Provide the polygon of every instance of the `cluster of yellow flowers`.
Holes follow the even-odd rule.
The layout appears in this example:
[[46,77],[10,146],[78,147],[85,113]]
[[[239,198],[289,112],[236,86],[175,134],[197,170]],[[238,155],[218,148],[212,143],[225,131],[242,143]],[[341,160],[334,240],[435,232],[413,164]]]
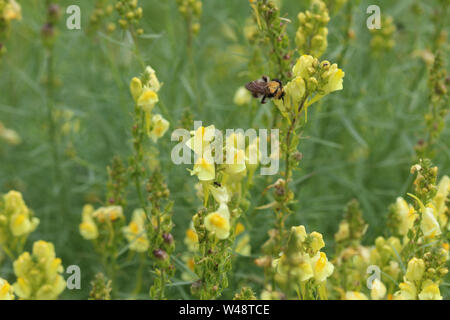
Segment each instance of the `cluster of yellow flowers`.
[[35,230],[39,223],[39,219],[33,216],[32,211],[27,206],[24,201],[21,193],[16,191],[10,191],[0,199],[0,248],[4,250],[11,258],[22,252],[23,246],[29,234]]
[[[285,90],[286,94],[284,99],[274,101],[279,110],[285,117],[289,118],[289,115],[298,110],[303,101],[302,107],[306,108],[319,100],[326,95],[334,91],[342,90],[343,86],[343,79],[345,74],[338,66],[327,61],[320,61],[312,56],[308,55],[302,55],[297,61],[292,70],[293,79],[285,85]],[[307,97],[309,100],[305,100]]]
[[4,140],[7,143],[11,145],[16,145],[21,143],[21,139],[19,135],[15,130],[8,128],[6,128],[0,121],[0,139]]
[[328,30],[327,26],[330,19],[327,7],[323,1],[319,0],[313,0],[311,4],[310,10],[298,13],[299,27],[297,31],[295,40],[300,54],[309,54],[318,58],[325,52],[328,44],[327,40]]
[[79,226],[80,233],[84,239],[89,240],[94,240],[98,238],[100,234],[104,233],[109,234],[110,232],[114,233],[116,222],[123,222],[125,218],[124,219],[123,211],[121,206],[113,206],[101,207],[95,210],[92,205],[87,204],[83,207],[82,214],[82,222]]
[[56,299],[64,291],[66,284],[62,275],[63,269],[61,259],[56,258],[53,244],[42,240],[34,243],[32,253],[26,252],[22,253],[13,264],[14,272],[17,277],[17,281],[13,285],[15,294],[22,299],[30,299],[45,300]]
[[178,9],[188,23],[190,29],[189,32],[192,32],[194,35],[198,33],[200,29],[200,20],[202,12],[202,0],[177,0]]
[[16,20],[21,20],[22,16],[21,9],[20,5],[14,0],[0,0],[0,58],[6,51],[6,47],[2,40],[6,39],[10,30],[11,21]]
[[144,112],[145,120],[145,125],[148,136],[155,142],[165,134],[169,127],[169,122],[159,114],[152,115],[152,110],[159,101],[158,92],[160,90],[161,86],[154,69],[149,66],[147,66],[141,79],[136,77],[131,80],[130,89],[132,96],[137,106]]
[[381,29],[371,29],[372,36],[371,43],[370,41],[371,48],[375,54],[379,54],[386,51],[390,51],[395,45],[395,40],[393,39],[396,29],[393,18],[390,16],[385,17],[383,16],[381,20]]
[[[293,227],[292,226],[286,248],[280,254],[279,258],[272,260],[271,264],[275,272],[274,278],[282,291],[274,290],[271,285],[268,285],[261,295],[261,299],[269,299],[292,298],[291,295],[294,291],[298,299],[327,299],[326,279],[332,275],[334,270],[334,266],[328,259],[325,253],[320,251],[325,245],[322,234],[315,232],[307,233],[305,228],[302,224],[301,226]],[[257,264],[263,263],[262,258],[256,261]]]
[[[448,218],[449,214],[447,203],[450,190],[450,180],[448,176],[443,176],[437,186],[421,184],[427,174],[435,176],[437,171],[433,168],[422,174],[421,165],[415,165],[412,170],[419,173],[415,183],[424,193],[423,199],[429,198],[425,205],[415,196],[418,206],[418,210],[401,197],[397,198],[396,203],[391,206],[388,219],[388,225],[394,235],[386,239],[380,236],[376,239],[373,247],[360,246],[359,241],[365,231],[365,225],[359,216],[347,214],[346,220],[342,222],[336,236],[338,251],[336,259],[337,273],[333,280],[335,290],[345,299],[368,299],[368,295],[364,294],[367,276],[367,272],[375,271],[371,267],[379,268],[381,278],[374,279],[370,292],[371,299],[408,300],[412,299],[429,300],[437,300],[442,299],[439,288],[443,278],[448,272],[447,264],[449,257],[449,248],[448,239],[445,235],[450,230]],[[353,237],[353,241],[344,241]],[[340,247],[340,243],[346,245]]]
[[[230,215],[228,203],[233,195],[240,193],[242,179],[247,176],[248,172],[250,177],[257,168],[260,156],[258,146],[259,141],[256,137],[245,148],[245,136],[240,132],[233,133],[226,137],[225,147],[219,142],[215,140],[216,128],[212,125],[207,127],[202,126],[191,132],[192,136],[186,143],[189,148],[193,150],[197,159],[191,172],[191,175],[196,175],[200,182],[204,199],[206,205],[210,193],[218,205],[218,207],[215,211],[208,214],[205,219],[205,226],[207,230],[215,234],[218,239],[227,239],[230,233]],[[224,156],[217,159],[218,153]],[[215,157],[211,156],[214,152]]]

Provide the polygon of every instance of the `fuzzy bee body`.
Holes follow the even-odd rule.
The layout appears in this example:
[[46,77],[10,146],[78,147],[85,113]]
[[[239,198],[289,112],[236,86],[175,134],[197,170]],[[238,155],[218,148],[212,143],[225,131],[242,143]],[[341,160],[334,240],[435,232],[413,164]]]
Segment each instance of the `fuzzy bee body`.
[[285,94],[283,88],[281,81],[277,79],[269,80],[268,76],[263,76],[262,78],[248,83],[245,85],[246,89],[250,91],[255,98],[262,98],[261,102],[262,104],[266,103],[267,98],[283,99]]

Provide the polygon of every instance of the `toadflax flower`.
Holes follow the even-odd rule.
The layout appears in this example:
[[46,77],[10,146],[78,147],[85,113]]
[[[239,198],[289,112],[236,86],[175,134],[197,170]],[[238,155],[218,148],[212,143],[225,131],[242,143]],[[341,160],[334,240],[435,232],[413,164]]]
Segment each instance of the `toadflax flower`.
[[346,292],[345,296],[345,300],[368,300],[368,297],[364,294],[360,292],[354,291],[348,291],[350,292]]
[[393,299],[396,300],[415,300],[417,297],[417,290],[413,282],[406,281],[399,284],[400,291],[395,292]]
[[88,204],[83,207],[82,214],[82,222],[79,226],[79,230],[82,237],[87,240],[92,240],[97,238],[98,236],[98,228],[93,218],[94,208],[90,205]]
[[146,216],[144,210],[140,209],[136,209],[133,213],[132,219],[128,226],[127,226],[122,229],[124,234],[126,238],[130,244],[129,249],[138,252],[145,252],[149,247],[149,242],[148,237],[146,233],[146,225],[145,227]]
[[21,20],[22,18],[22,14],[20,5],[14,0],[7,0],[5,5],[4,3],[3,14],[3,19],[8,22],[8,21],[15,20]]
[[422,300],[442,300],[442,297],[440,293],[439,286],[435,283],[434,283],[430,280],[426,280],[422,286],[422,290],[418,295],[419,299]]
[[422,210],[422,218],[420,226],[425,238],[431,238],[431,239],[441,234],[442,233],[438,222],[434,214],[435,209],[431,207],[427,207]]
[[14,290],[12,286],[6,280],[2,278],[0,278],[0,300],[14,300]]
[[412,281],[420,281],[425,271],[425,264],[424,260],[413,257],[408,263],[406,274],[405,276],[407,280]]
[[379,300],[383,298],[386,294],[387,290],[385,285],[378,279],[375,279],[372,283],[371,296],[372,300]]
[[151,120],[150,127],[148,130],[148,134],[151,139],[155,142],[165,134],[169,127],[170,123],[159,114],[153,115],[153,116]]
[[408,204],[402,197],[398,197],[396,201],[395,207],[397,215],[399,219],[399,227],[398,225],[399,230],[398,230],[401,235],[406,235],[409,229],[411,229],[417,216],[413,206]]
[[210,160],[202,157],[200,157],[194,165],[194,167],[192,171],[191,170],[191,175],[197,175],[198,179],[201,181],[210,181],[214,180],[215,176],[215,166],[211,158]]
[[312,267],[314,275],[314,279],[319,283],[324,281],[333,273],[334,269],[334,267],[332,263],[328,261],[326,254],[323,252],[318,252],[315,256],[311,258]]
[[17,277],[17,281],[13,285],[15,294],[19,297],[23,299],[50,300],[56,299],[65,289],[66,283],[62,275],[63,269],[60,258],[56,258],[53,244],[41,240],[34,243],[32,253],[26,252],[19,256],[17,260],[13,262],[14,272]]
[[228,206],[225,204],[220,204],[218,210],[209,214],[205,218],[205,226],[208,231],[214,233],[217,238],[222,240],[228,238],[230,231],[230,220],[229,222],[230,216]]

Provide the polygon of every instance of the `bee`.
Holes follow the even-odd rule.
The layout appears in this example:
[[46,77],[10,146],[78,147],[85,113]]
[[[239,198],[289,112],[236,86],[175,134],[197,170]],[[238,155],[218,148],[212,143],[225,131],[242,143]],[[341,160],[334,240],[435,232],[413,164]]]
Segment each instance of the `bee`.
[[245,85],[246,89],[252,93],[253,97],[258,98],[262,97],[261,104],[265,104],[267,98],[284,99],[285,94],[281,80],[275,79],[271,80],[266,76],[262,76],[262,78],[255,81],[250,82]]

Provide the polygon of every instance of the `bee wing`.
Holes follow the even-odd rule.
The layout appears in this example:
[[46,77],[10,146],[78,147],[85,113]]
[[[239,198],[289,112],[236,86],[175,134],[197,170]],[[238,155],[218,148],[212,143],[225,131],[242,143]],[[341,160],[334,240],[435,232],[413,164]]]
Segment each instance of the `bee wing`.
[[265,83],[260,80],[255,80],[257,81],[253,81],[246,84],[245,87],[248,90],[252,93],[253,97],[257,98],[262,96],[265,95]]

